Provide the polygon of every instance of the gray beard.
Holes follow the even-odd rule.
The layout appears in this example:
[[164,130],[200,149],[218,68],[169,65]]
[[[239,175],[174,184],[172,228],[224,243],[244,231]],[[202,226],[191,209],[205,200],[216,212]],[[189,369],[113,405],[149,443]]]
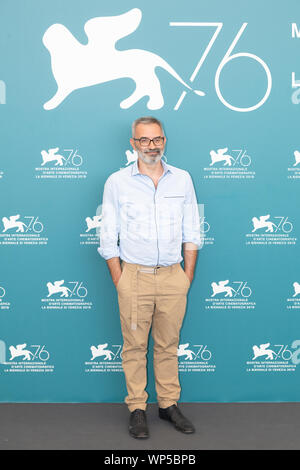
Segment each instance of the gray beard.
[[163,151],[161,151],[155,156],[150,156],[146,155],[142,152],[138,150],[137,152],[139,159],[140,157],[142,161],[147,164],[154,165],[159,161],[160,161],[163,155]]

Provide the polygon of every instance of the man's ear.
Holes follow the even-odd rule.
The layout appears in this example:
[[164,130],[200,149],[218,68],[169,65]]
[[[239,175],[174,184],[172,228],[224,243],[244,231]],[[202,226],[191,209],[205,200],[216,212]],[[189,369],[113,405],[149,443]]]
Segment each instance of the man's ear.
[[133,138],[130,138],[130,143],[134,150],[136,150],[135,142]]

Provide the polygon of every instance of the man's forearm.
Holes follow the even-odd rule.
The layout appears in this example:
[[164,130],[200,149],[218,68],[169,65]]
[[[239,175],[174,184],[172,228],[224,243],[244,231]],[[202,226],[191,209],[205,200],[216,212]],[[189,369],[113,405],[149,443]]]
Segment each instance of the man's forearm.
[[106,261],[111,275],[113,281],[115,285],[116,285],[122,273],[122,271],[119,257],[115,257],[111,258]]
[[184,243],[183,244],[183,250],[184,266],[184,270],[189,278],[191,282],[193,280],[195,267],[198,253],[198,246],[192,243],[188,242]]

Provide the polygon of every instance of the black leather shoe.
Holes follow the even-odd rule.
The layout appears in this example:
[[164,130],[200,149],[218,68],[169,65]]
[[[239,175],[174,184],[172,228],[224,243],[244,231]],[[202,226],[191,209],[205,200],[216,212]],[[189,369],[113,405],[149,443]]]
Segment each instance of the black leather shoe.
[[149,437],[149,431],[148,431],[146,415],[145,411],[140,409],[136,409],[130,414],[129,431],[130,435],[134,437],[135,438],[140,438],[144,439]]
[[171,421],[174,425],[176,429],[184,433],[188,433],[190,434],[195,432],[195,429],[192,423],[185,417],[182,414],[178,407],[175,404],[171,406],[166,408],[159,408],[159,417],[166,420]]

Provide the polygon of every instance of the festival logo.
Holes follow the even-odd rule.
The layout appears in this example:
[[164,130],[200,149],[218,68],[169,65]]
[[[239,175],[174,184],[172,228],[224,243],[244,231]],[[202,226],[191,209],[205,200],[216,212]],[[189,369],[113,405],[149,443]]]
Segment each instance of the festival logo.
[[215,365],[212,351],[208,349],[208,346],[203,344],[196,344],[190,345],[190,343],[183,344],[179,344],[177,351],[178,360],[179,372],[215,372],[217,366]]
[[80,245],[90,246],[93,245],[99,245],[99,239],[101,227],[102,211],[102,204],[97,209],[96,215],[92,217],[89,216],[85,218],[85,226],[84,224],[85,231],[80,234]]
[[13,215],[7,216],[2,217],[2,223],[3,229],[1,234],[0,232],[0,245],[40,245],[47,245],[48,241],[48,237],[42,237],[41,235],[44,230],[44,224],[40,221],[38,216],[23,216],[22,219],[20,214]]
[[[125,165],[119,168],[120,170],[127,167],[127,166],[132,164],[138,159],[138,155],[136,151],[136,150],[133,149],[131,150],[128,149],[125,151],[126,161]],[[166,161],[166,159],[163,155],[162,158],[165,158]]]
[[[148,97],[147,108],[151,110],[161,109],[164,105],[164,100],[159,79],[155,69],[159,67],[166,71],[171,77],[181,84],[184,89],[174,107],[176,111],[180,108],[187,93],[198,95],[197,99],[206,95],[205,91],[196,88],[192,85],[223,26],[222,22],[169,22],[169,27],[185,30],[190,27],[214,29],[212,36],[197,63],[189,79],[189,84],[184,80],[167,61],[155,53],[137,48],[129,49],[116,48],[116,42],[136,31],[142,20],[142,11],[138,8],[134,8],[125,13],[117,16],[91,18],[85,23],[84,30],[88,40],[86,44],[81,44],[64,24],[53,24],[45,31],[42,40],[51,57],[51,65],[53,76],[57,84],[57,90],[53,97],[43,104],[45,110],[52,110],[59,106],[70,94],[79,89],[113,81],[122,78],[131,78],[135,83],[135,91],[119,104],[122,109],[130,108],[143,98]],[[247,27],[247,23],[243,23],[217,68],[214,79],[216,94],[223,105],[234,111],[245,112],[256,110],[265,103],[270,94],[272,86],[272,79],[270,71],[266,63],[259,57],[254,54],[246,52],[231,54]],[[263,69],[267,79],[267,84],[265,93],[259,101],[251,106],[241,107],[233,105],[223,97],[220,87],[220,79],[224,66],[237,58],[250,59],[258,63]],[[196,41],[191,47],[197,47]]]
[[90,230],[95,229],[97,229],[101,227],[101,220],[102,216],[94,216],[93,218],[89,217],[88,217],[85,219],[87,227],[86,232],[90,232]]
[[78,149],[60,149],[58,146],[47,150],[45,149],[41,150],[41,166],[35,168],[36,174],[36,179],[86,179],[88,172],[81,169],[84,161],[82,154],[79,153]]
[[88,291],[83,282],[81,281],[75,281],[56,280],[46,282],[47,292],[47,296],[41,299],[41,309],[46,310],[58,309],[61,310],[91,310],[93,303],[87,300]]
[[251,360],[246,362],[246,371],[251,373],[256,372],[266,372],[264,373],[273,372],[295,372],[297,364],[300,362],[299,356],[300,352],[300,340],[295,340],[290,344],[271,344],[270,342],[252,346]]
[[[165,60],[156,54],[145,50],[134,49],[128,50],[119,50],[114,46],[118,40],[130,34],[136,30],[141,22],[142,12],[137,7],[119,16],[109,17],[99,17],[93,18],[86,22],[84,28],[89,42],[85,45],[79,43],[69,30],[63,24],[54,24],[48,28],[43,37],[43,42],[51,56],[52,71],[58,86],[57,92],[49,101],[44,104],[44,109],[48,110],[53,109],[60,105],[70,93],[78,89],[122,78],[131,78],[135,81],[136,89],[131,96],[120,103],[121,108],[126,109],[132,106],[145,96],[149,97],[147,107],[152,110],[159,109],[165,104],[158,78],[155,72],[156,67],[161,67],[182,84],[188,91],[192,89]],[[198,95],[203,96],[206,94],[199,90],[193,90]]]
[[229,151],[227,146],[224,148],[210,150],[210,162],[208,167],[204,167],[204,179],[251,179],[255,178],[255,171],[250,171],[252,160],[251,156],[247,154],[247,150],[243,149],[233,149]]
[[85,362],[85,373],[104,372],[123,372],[122,365],[122,344],[115,344],[109,345],[109,343],[102,343],[96,346],[91,344],[90,348],[90,353],[89,360]]
[[246,234],[246,245],[296,245],[297,237],[292,237],[293,225],[288,216],[273,216],[272,219],[270,214],[256,216],[251,218],[251,232]]
[[252,300],[252,290],[247,281],[237,281],[221,280],[217,282],[213,281],[211,284],[211,296],[205,299],[205,309],[255,309],[257,303]]
[[43,373],[52,373],[54,370],[54,365],[49,362],[50,358],[50,352],[46,349],[46,345],[39,345],[37,344],[27,345],[27,343],[11,345],[7,348],[4,342],[0,342],[4,344],[5,351],[2,356],[6,357],[6,349],[9,356],[8,361],[4,360],[0,361],[4,366],[3,373],[19,373],[23,372],[30,373],[36,372]]
[[126,159],[127,161],[125,166],[127,166],[137,160],[138,156],[137,151],[133,149],[134,150],[126,150],[125,155],[126,155]]

